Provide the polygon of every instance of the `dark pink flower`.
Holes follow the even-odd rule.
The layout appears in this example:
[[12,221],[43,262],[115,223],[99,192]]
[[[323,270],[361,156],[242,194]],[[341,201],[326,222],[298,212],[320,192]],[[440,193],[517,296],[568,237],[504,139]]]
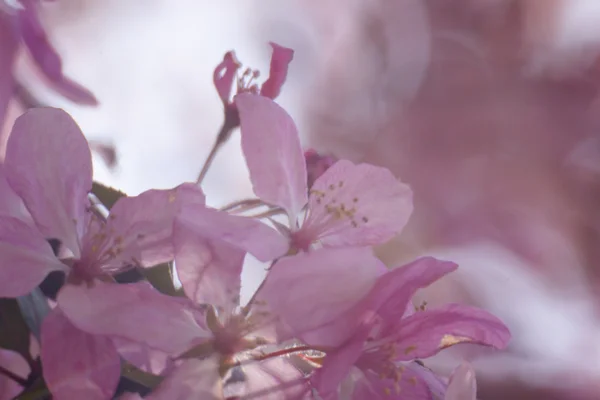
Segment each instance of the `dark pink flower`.
[[236,83],[236,90],[233,95],[248,92],[257,94],[273,99],[278,96],[287,76],[288,67],[293,58],[294,53],[292,49],[286,48],[275,43],[269,42],[273,52],[271,59],[269,76],[260,89],[255,80],[260,74],[255,70],[247,69],[238,77],[238,71],[242,66],[237,60],[233,51],[226,52],[222,62],[215,68],[213,75],[213,82],[222,101],[226,108],[235,107],[234,103],[232,102],[232,94],[234,82]]
[[353,310],[365,316],[364,325],[357,329],[352,339],[327,354],[322,368],[317,371],[312,379],[315,388],[323,398],[334,398],[340,389],[353,399],[376,398],[431,398],[429,379],[424,379],[418,365],[409,363],[417,359],[423,359],[434,355],[441,350],[459,343],[471,343],[489,346],[500,349],[505,347],[510,338],[510,333],[501,321],[483,310],[455,304],[436,309],[415,312],[410,310],[410,300],[417,290],[430,284],[457,268],[455,264],[426,257],[382,275],[365,300]]
[[292,249],[307,251],[315,242],[327,246],[364,246],[384,243],[399,233],[406,223],[412,211],[412,193],[409,187],[398,180],[386,169],[367,164],[354,164],[345,160],[338,161],[324,172],[314,183],[308,196],[307,170],[296,127],[291,117],[279,106],[270,99],[250,94],[239,94],[235,100],[240,114],[242,137],[242,146],[250,174],[255,194],[266,203],[283,208],[287,213],[289,220],[289,228],[285,228],[285,234],[289,238]]

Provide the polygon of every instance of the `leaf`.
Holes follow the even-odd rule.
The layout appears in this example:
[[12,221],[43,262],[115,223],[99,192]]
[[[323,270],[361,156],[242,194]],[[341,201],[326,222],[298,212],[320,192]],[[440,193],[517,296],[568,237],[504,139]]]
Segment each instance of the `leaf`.
[[104,185],[97,182],[93,182],[92,191],[93,194],[110,210],[117,200],[121,198],[126,196],[126,194],[118,190]]
[[32,359],[29,352],[30,344],[30,331],[22,315],[18,303],[16,299],[6,299],[2,298],[0,301],[0,347],[18,352],[27,360]]
[[40,335],[41,325],[44,318],[51,310],[47,300],[40,288],[36,288],[29,294],[17,298],[17,302],[21,312],[21,315],[26,324],[37,339],[39,339]]
[[171,296],[179,296],[183,297],[185,296],[182,289],[178,289],[175,287],[173,273],[173,268],[171,263],[165,263],[157,266],[143,269],[142,272],[146,278],[158,291]]

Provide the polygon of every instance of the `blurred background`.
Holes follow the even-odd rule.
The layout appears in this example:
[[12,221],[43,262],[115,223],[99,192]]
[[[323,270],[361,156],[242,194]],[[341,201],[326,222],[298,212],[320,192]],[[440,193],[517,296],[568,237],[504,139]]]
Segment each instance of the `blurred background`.
[[[447,301],[472,303],[490,310],[510,325],[514,338],[508,352],[495,354],[459,348],[430,362],[432,367],[448,373],[460,357],[470,358],[477,369],[481,399],[600,399],[600,268],[600,99],[597,92],[600,81],[600,3],[596,0],[181,0],[58,0],[39,3],[39,18],[62,59],[64,74],[92,91],[100,103],[97,107],[80,107],[57,94],[41,77],[24,48],[10,66],[21,89],[10,103],[0,144],[5,141],[13,120],[29,104],[45,104],[63,108],[73,115],[96,150],[94,157],[95,179],[133,195],[150,188],[168,188],[195,179],[222,123],[222,105],[212,84],[212,72],[227,50],[235,50],[240,62],[267,75],[271,40],[296,50],[279,103],[297,120],[304,145],[325,154],[386,166],[415,191],[415,212],[402,235],[377,251],[391,268],[421,255],[430,254],[458,262],[460,271],[418,295],[431,306]],[[209,204],[216,206],[253,195],[236,134],[214,161],[204,185]],[[245,274],[246,295],[261,280],[261,267],[251,263]],[[4,11],[19,4],[5,0]]]

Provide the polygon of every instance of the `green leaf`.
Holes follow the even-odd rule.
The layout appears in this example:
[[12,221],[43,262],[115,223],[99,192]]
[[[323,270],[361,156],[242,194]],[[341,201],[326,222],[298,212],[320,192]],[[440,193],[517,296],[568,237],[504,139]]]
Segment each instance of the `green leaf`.
[[21,314],[19,306],[16,299],[6,299],[2,298],[0,301],[0,347],[18,352],[27,360],[31,360],[31,356],[29,351],[30,345],[30,331],[26,323]]
[[143,371],[129,363],[124,363],[122,369],[122,376],[131,380],[149,389],[154,389],[161,382],[163,378]]
[[94,182],[92,188],[92,193],[110,210],[117,200],[121,198],[126,196],[126,194],[118,190],[104,185],[96,182]]
[[142,272],[146,278],[158,291],[171,296],[185,296],[181,289],[176,289],[174,283],[172,269],[173,268],[171,263],[165,263],[154,267],[142,269]]

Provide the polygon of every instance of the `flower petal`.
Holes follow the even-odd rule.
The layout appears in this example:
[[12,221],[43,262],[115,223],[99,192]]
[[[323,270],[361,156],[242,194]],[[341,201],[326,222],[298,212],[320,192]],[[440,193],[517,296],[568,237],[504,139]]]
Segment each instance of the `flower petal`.
[[279,94],[284,83],[287,77],[288,67],[293,59],[294,52],[293,50],[279,45],[273,42],[269,42],[270,46],[272,47],[273,53],[271,57],[269,77],[263,84],[260,91],[260,95],[274,100]]
[[358,400],[368,399],[379,400],[383,400],[391,398],[398,398],[416,400],[430,400],[434,398],[427,384],[423,381],[410,368],[404,368],[398,380],[394,379],[383,379],[378,375],[372,371],[363,371],[364,379],[356,379],[355,384],[352,400]]
[[282,108],[270,99],[262,96],[245,93],[235,96],[235,102],[239,111],[240,119],[242,147],[249,170],[254,192],[257,196],[267,203],[284,208],[294,218],[307,202],[307,178],[306,167],[297,129],[290,115]]
[[97,105],[98,103],[96,99],[92,93],[78,84],[65,77],[62,71],[62,62],[60,57],[50,43],[45,31],[38,17],[36,8],[33,2],[24,2],[25,7],[18,13],[18,21],[23,41],[28,48],[33,59],[40,68],[42,72],[55,87],[62,94],[69,99],[77,103],[87,105]]
[[185,361],[179,366],[158,386],[156,390],[144,399],[151,400],[178,400],[191,399],[214,400],[223,400],[223,390],[219,373],[219,362],[217,356],[213,356],[202,360],[196,359],[190,359]]
[[[411,189],[400,181],[387,169],[366,164],[355,164],[346,160],[340,160],[323,173],[315,182],[310,192],[309,203],[309,213],[303,229],[315,230],[322,242],[329,246],[365,246],[385,243],[401,231],[407,222],[413,210]],[[323,227],[319,233],[319,226]]]
[[356,375],[357,371],[353,371],[355,363],[359,358],[363,350],[364,342],[367,337],[368,331],[363,329],[341,347],[332,352],[328,352],[324,360],[322,367],[317,370],[311,378],[312,385],[323,398],[332,398],[340,385],[345,380],[353,378],[349,375]]
[[44,379],[54,398],[59,399],[91,399],[104,400],[111,399],[116,389],[121,371],[121,361],[113,344],[108,337],[89,334],[78,329],[65,317],[59,309],[55,308],[44,320],[41,333],[41,357]]
[[477,392],[477,388],[475,376],[475,372],[470,364],[464,361],[455,370],[452,375],[444,398],[446,400],[476,400]]
[[26,209],[26,208],[21,199],[12,189],[8,183],[4,169],[4,165],[0,164],[0,193],[2,194],[0,197],[0,215],[13,216],[32,224],[35,225]]
[[399,351],[396,360],[407,360],[427,358],[437,353],[443,349],[461,343],[470,343],[489,346],[499,349],[505,348],[511,337],[510,331],[498,318],[483,310],[473,307],[456,304],[451,304],[440,308],[418,312],[402,320],[395,328],[393,332],[388,338],[394,341]]
[[149,190],[135,197],[121,197],[111,209],[105,231],[110,232],[120,250],[120,256],[110,263],[118,266],[125,262],[130,263],[132,259],[144,267],[150,267],[174,259],[174,253],[172,240],[173,224],[182,207],[196,204],[203,205],[205,200],[204,194],[195,184],[183,184],[173,189],[165,190]]
[[[30,367],[23,357],[18,353],[11,350],[3,349],[0,348],[0,365],[1,367],[26,380],[30,372]],[[24,388],[12,379],[2,374],[0,376],[0,400],[9,400],[15,398]]]
[[212,304],[221,312],[229,313],[239,305],[242,268],[246,252],[225,242],[201,235],[190,229],[187,224],[176,223],[174,228],[175,262],[178,277],[187,296],[198,304]]
[[73,323],[81,329],[94,334],[113,335],[145,344],[154,349],[166,352],[171,355],[178,355],[192,347],[198,339],[209,336],[208,332],[198,324],[196,315],[185,299],[179,299],[161,294],[145,282],[129,284],[107,284],[96,281],[93,287],[67,285],[58,293],[57,300],[60,307]]
[[0,297],[17,297],[28,293],[41,283],[50,272],[58,270],[68,271],[67,267],[56,258],[50,245],[35,228],[16,218],[10,217],[0,217]]
[[275,230],[258,220],[248,217],[231,215],[227,213],[198,205],[183,207],[177,222],[188,230],[202,236],[214,238],[228,243],[251,254],[261,261],[265,262],[274,260],[287,252],[289,248],[288,239]]
[[11,24],[6,15],[0,15],[0,128],[3,127],[3,123],[7,108],[13,93],[14,89],[13,73],[12,72],[13,64],[18,46],[18,41],[11,28]]
[[394,331],[404,315],[410,301],[417,290],[428,286],[452,271],[456,270],[458,266],[451,262],[438,260],[432,257],[422,257],[404,266],[393,269],[380,277],[367,298],[362,302],[363,312],[374,317],[377,316],[381,325],[380,330],[382,336]]
[[283,258],[272,267],[258,295],[253,311],[263,307],[273,313],[290,329],[296,337],[311,345],[330,346],[337,346],[350,337],[362,316],[350,311],[370,290],[379,276],[385,268],[368,248],[341,248],[339,249],[321,249],[308,253],[301,253],[295,256]]
[[161,375],[164,371],[172,366],[171,358],[164,352],[150,348],[150,347],[142,343],[138,343],[134,341],[125,339],[118,337],[111,337],[112,341],[116,348],[118,353],[126,360],[141,370],[156,375]]
[[268,400],[293,399],[300,399],[309,389],[307,380],[302,373],[291,364],[286,357],[276,357],[259,362],[255,362],[245,365],[239,370],[235,371],[233,375],[240,375],[234,379],[230,379],[236,383],[231,382],[225,387],[226,397],[253,398]]
[[230,99],[233,85],[237,71],[241,66],[237,60],[233,51],[229,51],[224,56],[223,60],[215,69],[213,73],[213,82],[222,101],[226,106],[230,101]]
[[86,207],[89,203],[86,197],[92,186],[92,168],[90,151],[86,140],[78,126],[68,114],[62,110],[50,108],[30,109],[17,119],[8,141],[5,162],[5,171],[8,182],[15,192],[21,197],[42,233],[45,237],[58,239],[73,252],[76,258],[80,257],[79,239],[84,232]]

